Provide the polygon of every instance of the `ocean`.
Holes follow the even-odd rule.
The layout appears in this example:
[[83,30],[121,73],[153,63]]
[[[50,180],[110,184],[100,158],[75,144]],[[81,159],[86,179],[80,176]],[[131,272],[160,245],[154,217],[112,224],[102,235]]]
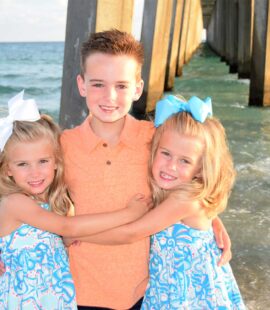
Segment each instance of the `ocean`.
[[64,42],[57,42],[41,43],[0,43],[0,114],[4,111],[10,98],[25,89],[25,99],[34,98],[42,112],[52,114],[55,120],[58,120],[60,100],[62,77],[64,46]]
[[[182,77],[175,80],[174,94],[179,93],[188,99],[192,94],[203,98],[208,96],[212,97],[214,113],[222,122],[226,129],[238,176],[229,203],[228,207],[221,217],[230,235],[232,242],[233,257],[231,263],[241,291],[248,308],[252,310],[261,310],[270,309],[270,301],[269,297],[270,281],[269,255],[270,251],[270,210],[269,206],[270,196],[270,108],[248,107],[249,80],[239,80],[236,74],[229,74],[229,67],[204,45],[194,56],[189,64],[185,65]],[[5,115],[7,111],[7,100],[25,88],[25,98],[34,98],[42,112],[50,114],[57,120],[59,113],[64,46],[64,42],[50,43],[0,43],[0,117]]]

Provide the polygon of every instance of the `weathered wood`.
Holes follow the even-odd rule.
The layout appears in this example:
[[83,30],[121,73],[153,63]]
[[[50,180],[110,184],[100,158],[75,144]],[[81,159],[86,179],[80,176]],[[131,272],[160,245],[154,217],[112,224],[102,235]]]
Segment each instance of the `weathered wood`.
[[76,78],[80,71],[80,47],[82,42],[86,40],[90,32],[94,32],[96,25],[96,14],[97,0],[88,1],[90,0],[79,0],[75,1],[69,0],[67,14],[66,35],[64,55],[64,59],[62,83],[61,97],[60,116],[59,122],[62,128],[71,128],[81,123],[85,118],[88,113],[84,98],[81,97],[78,91]]
[[228,22],[228,18],[229,17],[224,14],[225,10],[225,2],[228,0],[218,0],[216,3],[216,26],[217,24],[215,39],[216,49],[223,60],[225,57],[225,39],[226,33],[225,35],[226,27],[226,23]]
[[231,55],[230,69],[229,73],[237,73],[238,67],[237,56],[238,58],[238,19],[239,11],[238,4],[238,0],[231,0],[231,46],[230,53],[231,51],[230,57]]
[[139,118],[144,118],[146,109],[146,104],[148,95],[149,83],[150,72],[153,47],[153,40],[155,28],[155,22],[156,18],[157,6],[158,2],[155,0],[145,0],[144,6],[142,27],[141,36],[141,42],[144,48],[144,64],[142,70],[142,77],[144,81],[144,89],[142,95],[138,101],[134,102],[132,110],[132,114]]
[[184,2],[183,0],[174,0],[174,2],[172,14],[172,18],[170,34],[170,38],[168,54],[167,61],[165,81],[165,90],[170,90],[172,89],[174,85],[174,81],[176,73],[177,61],[179,46],[181,29],[183,12]]
[[254,3],[254,0],[239,0],[239,14],[238,37],[238,74],[239,78],[250,78],[251,62],[252,45],[253,27]]
[[194,0],[190,2],[189,19],[187,36],[187,40],[185,54],[185,63],[189,62],[193,54],[199,45],[202,39],[203,23],[202,11],[201,2],[200,0]]
[[[214,9],[213,8],[212,14],[209,20],[207,30],[207,42],[211,49],[217,53],[218,53],[216,43],[217,28],[216,24],[217,20],[216,16],[217,14],[217,4],[215,4]],[[225,41],[225,38],[224,39]]]
[[227,18],[226,31],[225,57],[225,58],[227,62],[230,67],[229,72],[232,73],[236,73],[237,71],[237,66],[238,44],[238,9],[237,0],[228,0],[227,2],[226,0],[225,10]]
[[253,43],[252,52],[251,69],[250,92],[249,105],[265,106],[270,106],[270,5],[269,0],[255,0]]
[[149,79],[149,86],[147,99],[146,112],[154,110],[156,102],[162,97],[164,89],[166,66],[169,41],[170,28],[172,12],[172,7],[173,1],[171,0],[164,1],[158,0],[157,11],[156,15],[155,28],[153,42],[153,46]]
[[131,33],[132,29],[132,18],[133,14],[134,0],[119,0],[115,1],[105,0],[99,0],[97,4],[96,32],[107,30],[114,28]]
[[142,115],[146,112],[154,110],[156,102],[160,99],[163,94],[164,88],[165,77],[167,57],[169,42],[171,20],[173,0],[164,1],[162,0],[146,0],[145,2],[141,41],[145,50],[145,63],[142,72],[143,78],[145,82],[144,91],[139,101],[134,103],[133,112],[136,116]]
[[189,29],[190,9],[190,4],[191,2],[187,0],[185,0],[184,5],[184,9],[182,17],[182,22],[180,39],[178,57],[178,58],[176,75],[181,77],[183,68],[185,61],[185,57],[187,42],[187,36]]

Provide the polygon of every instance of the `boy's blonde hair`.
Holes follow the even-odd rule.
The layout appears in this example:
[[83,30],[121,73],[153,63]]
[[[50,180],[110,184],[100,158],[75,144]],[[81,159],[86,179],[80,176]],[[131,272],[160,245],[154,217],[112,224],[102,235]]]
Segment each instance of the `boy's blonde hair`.
[[[226,208],[228,199],[234,182],[236,173],[234,169],[232,157],[228,147],[225,130],[219,120],[213,117],[206,119],[204,123],[196,122],[188,112],[182,112],[173,115],[157,128],[152,141],[151,152],[149,163],[149,168],[150,184],[152,188],[155,203],[158,204],[166,198],[171,193],[178,195],[184,199],[196,199],[200,200],[205,208],[208,216],[213,217],[224,210]],[[163,190],[158,187],[153,177],[152,170],[153,163],[159,144],[162,134],[168,130],[172,130],[178,133],[201,138],[204,143],[204,153],[202,159],[201,177],[195,179],[189,184],[184,184],[180,187],[172,190]]]
[[54,180],[47,190],[47,199],[51,209],[55,212],[62,215],[66,215],[71,206],[71,202],[68,196],[66,186],[64,182],[64,166],[60,143],[60,129],[48,115],[41,115],[41,119],[35,122],[23,121],[15,121],[13,124],[13,131],[3,150],[0,154],[0,197],[16,193],[23,193],[23,191],[14,181],[12,177],[8,176],[7,172],[8,154],[10,146],[19,142],[26,143],[26,148],[28,142],[35,142],[42,138],[49,139],[53,147],[56,164],[57,168],[56,168]]
[[80,59],[81,75],[83,79],[86,69],[86,61],[88,57],[92,54],[97,53],[101,53],[118,56],[121,55],[129,56],[134,58],[138,64],[137,78],[141,78],[141,70],[144,60],[144,52],[142,44],[138,41],[130,34],[126,32],[120,31],[116,29],[113,29],[105,31],[90,34],[88,40],[83,43],[81,49]]

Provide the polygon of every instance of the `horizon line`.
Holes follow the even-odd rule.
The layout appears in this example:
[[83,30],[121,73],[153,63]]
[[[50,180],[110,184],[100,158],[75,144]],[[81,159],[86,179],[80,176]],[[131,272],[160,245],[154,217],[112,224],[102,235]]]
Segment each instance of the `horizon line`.
[[64,43],[65,41],[66,40],[60,41],[62,40],[53,40],[51,41],[45,40],[43,41],[0,41],[0,44],[5,43],[3,44],[8,43]]

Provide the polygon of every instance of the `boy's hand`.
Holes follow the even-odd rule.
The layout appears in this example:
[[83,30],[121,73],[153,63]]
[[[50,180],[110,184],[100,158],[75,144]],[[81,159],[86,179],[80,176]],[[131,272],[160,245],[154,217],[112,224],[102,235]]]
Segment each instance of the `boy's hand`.
[[147,198],[142,194],[136,194],[130,199],[127,205],[127,208],[131,215],[134,221],[139,218],[143,216],[146,213],[153,207],[153,203],[151,198]]
[[230,261],[232,257],[231,246],[231,241],[226,229],[219,218],[217,218],[217,219],[213,221],[213,228],[215,236],[215,237],[218,247],[222,249],[223,251],[220,259],[218,263],[218,266],[220,266],[224,265]]

